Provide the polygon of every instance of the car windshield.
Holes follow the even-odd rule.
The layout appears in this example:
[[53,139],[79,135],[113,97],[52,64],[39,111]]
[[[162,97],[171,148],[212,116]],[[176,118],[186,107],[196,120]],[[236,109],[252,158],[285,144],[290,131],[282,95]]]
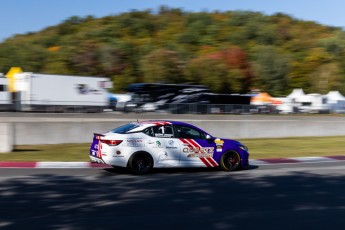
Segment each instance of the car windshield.
[[119,127],[112,130],[110,131],[113,133],[117,133],[122,134],[126,133],[131,130],[139,126],[138,124],[130,123],[131,124],[127,124]]

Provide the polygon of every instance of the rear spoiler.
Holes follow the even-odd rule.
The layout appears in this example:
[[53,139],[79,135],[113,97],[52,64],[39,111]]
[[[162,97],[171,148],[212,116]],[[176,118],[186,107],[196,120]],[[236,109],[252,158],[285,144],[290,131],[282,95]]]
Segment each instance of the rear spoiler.
[[103,137],[106,135],[98,133],[94,133],[94,138],[98,140],[102,137]]

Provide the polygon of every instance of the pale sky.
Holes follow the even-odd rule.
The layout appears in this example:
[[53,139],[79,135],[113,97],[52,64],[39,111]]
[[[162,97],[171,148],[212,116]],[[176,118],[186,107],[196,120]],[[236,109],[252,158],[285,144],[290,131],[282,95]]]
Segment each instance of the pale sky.
[[141,10],[150,9],[157,10],[159,6],[163,5],[175,8],[180,8],[186,11],[194,12],[201,11],[225,11],[242,10],[255,11],[270,15],[279,12],[287,14],[298,19],[312,21],[325,25],[340,27],[345,28],[345,13],[344,15],[345,4],[345,0],[245,0],[59,0],[55,1],[43,0],[1,0],[0,29],[0,42],[16,34],[24,34],[30,32],[37,32],[47,27],[56,25],[72,16],[78,16],[83,17],[89,15],[99,18],[110,15],[115,15],[133,10]]

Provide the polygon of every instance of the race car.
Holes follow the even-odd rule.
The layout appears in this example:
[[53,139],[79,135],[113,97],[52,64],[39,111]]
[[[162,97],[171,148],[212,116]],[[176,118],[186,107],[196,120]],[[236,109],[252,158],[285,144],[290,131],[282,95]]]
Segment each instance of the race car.
[[226,171],[234,171],[248,166],[249,153],[247,147],[238,141],[214,137],[208,133],[197,127],[187,123],[178,121],[158,120],[151,120],[149,121],[135,122],[124,125],[105,133],[95,133],[93,139],[90,149],[90,156],[91,162],[106,164],[115,167],[127,167],[133,174],[144,174],[148,172],[153,168],[196,167],[220,168]]

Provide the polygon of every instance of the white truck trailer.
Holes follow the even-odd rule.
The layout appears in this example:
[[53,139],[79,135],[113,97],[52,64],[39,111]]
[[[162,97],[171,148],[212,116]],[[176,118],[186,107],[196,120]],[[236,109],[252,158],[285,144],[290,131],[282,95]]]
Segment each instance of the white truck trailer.
[[0,111],[7,111],[10,109],[11,105],[11,95],[9,91],[7,89],[8,83],[8,79],[4,77],[4,76],[1,72],[0,75]]
[[20,111],[37,111],[68,112],[98,112],[102,111],[109,106],[109,102],[107,89],[112,87],[111,81],[107,78],[101,77],[89,77],[81,76],[59,75],[41,74],[25,72],[23,73],[14,74],[14,91],[18,94],[16,97],[16,108]]

